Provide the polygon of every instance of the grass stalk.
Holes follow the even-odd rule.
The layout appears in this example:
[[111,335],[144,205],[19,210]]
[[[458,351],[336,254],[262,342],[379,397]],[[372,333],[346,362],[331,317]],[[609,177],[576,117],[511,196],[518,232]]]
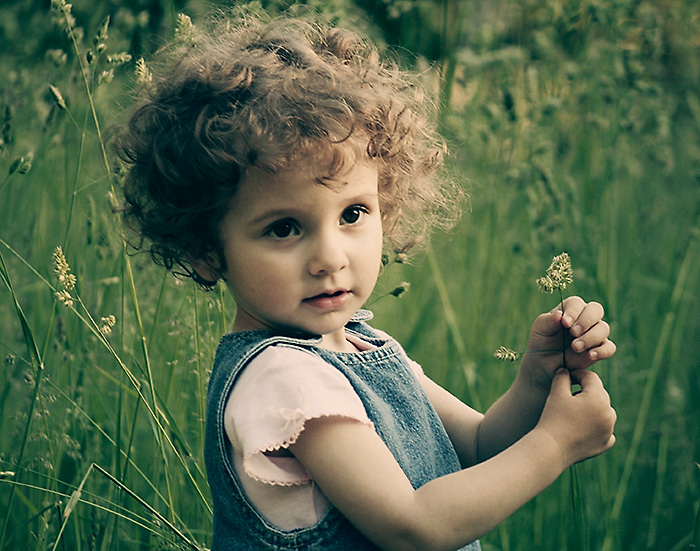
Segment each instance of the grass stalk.
[[[20,477],[26,447],[43,377],[44,364],[35,341],[33,333],[18,300],[8,272],[2,252],[0,250],[0,277],[8,288],[21,326],[30,361],[34,371],[34,386],[26,423],[20,445],[16,465],[16,477]],[[2,534],[0,536],[0,550],[4,549],[4,545],[15,495],[15,486],[13,486],[8,499]]]
[[[584,539],[584,533],[585,521],[578,475],[578,467],[574,464],[569,467],[570,488],[574,535],[573,540],[573,551],[584,551],[586,547]],[[566,357],[566,331],[562,330],[562,367],[567,368]],[[557,287],[560,300],[560,306],[563,317],[564,311],[564,300],[562,286]]]
[[70,517],[72,513],[79,501],[82,494],[83,488],[89,476],[92,471],[93,465],[91,464],[79,485],[71,494],[67,504],[63,511],[61,525],[53,547],[51,551],[56,551],[58,548],[58,544],[63,542],[61,538]]
[[[150,410],[158,426],[162,427],[160,420],[156,418],[159,410],[156,398],[155,383],[153,377],[148,350],[148,346],[142,320],[132,271],[130,262],[126,264],[128,282],[133,311],[138,333],[140,337],[140,341],[145,364],[148,384],[150,390],[151,406]],[[171,515],[173,514],[175,509],[171,485],[171,480],[172,474],[170,470],[169,460],[166,453],[162,435],[165,430],[154,430],[154,435],[159,448],[165,476],[169,510]]]
[[661,509],[665,486],[665,479],[667,468],[667,458],[668,454],[670,437],[668,427],[668,420],[664,419],[660,432],[657,457],[656,458],[656,470],[654,490],[651,507],[651,513],[649,523],[647,541],[647,547],[651,549],[656,541],[658,529],[658,520]]
[[200,339],[198,317],[198,309],[197,292],[196,287],[193,282],[192,287],[193,312],[194,320],[193,319],[195,348],[197,371],[198,391],[199,421],[200,429],[199,434],[204,435],[205,410],[206,396],[206,392],[204,383],[206,376],[203,370],[200,346]]
[[[700,500],[698,503],[695,520],[692,538],[691,543],[689,547],[689,551],[693,551],[700,548]],[[700,470],[700,464],[696,463],[696,465]]]
[[465,343],[461,335],[454,310],[453,310],[448,290],[433,248],[428,244],[427,252],[431,273],[439,295],[445,321],[447,325],[448,331],[455,345],[459,363],[464,373],[470,402],[476,410],[481,411],[482,405],[475,385],[476,373],[475,374],[473,363],[469,362]]
[[160,522],[167,526],[187,547],[195,551],[201,551],[201,547],[191,541],[172,523],[148,503],[107,471],[98,465],[93,463],[91,467],[98,471],[120,489],[146,509]]
[[691,233],[691,238],[677,276],[669,304],[669,308],[664,317],[643,393],[640,401],[640,405],[631,440],[609,518],[605,537],[602,548],[603,551],[610,551],[615,548],[614,541],[615,528],[620,520],[623,504],[645,432],[647,420],[651,409],[656,384],[665,363],[666,352],[671,339],[676,329],[677,314],[682,298],[686,295],[689,284],[696,279],[700,264],[700,226],[696,226]]
[[[109,341],[100,331],[97,323],[92,317],[80,298],[76,297],[79,305],[83,308],[84,315],[73,307],[71,309],[79,319],[107,350],[126,376],[140,400],[146,407],[150,416],[154,422],[154,433],[160,434],[174,452],[187,476],[200,498],[206,512],[211,516],[212,510],[201,489],[194,478],[186,461],[171,438],[163,424],[163,415],[158,414],[159,410],[157,397],[153,388],[152,395],[155,404],[153,407],[143,391],[142,384],[117,353]],[[16,251],[8,244],[0,238],[0,244],[2,244],[26,266],[54,293],[56,289],[33,267]],[[36,350],[36,361],[40,361],[41,357],[37,349],[23,313],[19,320],[23,325],[23,329],[28,331],[33,343],[32,350]],[[0,276],[9,283],[9,278],[0,252]],[[126,264],[131,287],[135,290],[133,275],[130,268],[130,264]],[[194,465],[201,478],[205,478],[199,466]],[[34,355],[30,352],[33,365],[35,361]],[[140,317],[140,311],[136,307],[136,315]],[[14,297],[14,289],[10,290]],[[140,331],[142,339],[144,333]]]
[[574,534],[572,551],[583,551],[587,548],[585,540],[585,517],[582,502],[579,479],[578,472],[578,465],[574,464],[569,468],[570,490],[573,519],[573,526]]

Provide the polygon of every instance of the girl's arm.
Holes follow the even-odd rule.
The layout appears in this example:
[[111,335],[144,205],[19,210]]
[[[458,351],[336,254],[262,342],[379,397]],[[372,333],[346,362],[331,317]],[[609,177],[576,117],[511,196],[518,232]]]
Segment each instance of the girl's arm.
[[[329,499],[361,532],[383,549],[449,550],[462,546],[488,532],[550,484],[572,463],[603,452],[613,444],[612,428],[615,416],[601,382],[593,372],[577,372],[577,379],[582,387],[582,393],[572,396],[570,374],[562,369],[555,378],[541,419],[534,429],[506,450],[475,466],[434,480],[415,490],[379,436],[369,427],[335,416],[308,421],[298,440],[289,448]],[[588,422],[581,427],[580,418],[586,418]]]

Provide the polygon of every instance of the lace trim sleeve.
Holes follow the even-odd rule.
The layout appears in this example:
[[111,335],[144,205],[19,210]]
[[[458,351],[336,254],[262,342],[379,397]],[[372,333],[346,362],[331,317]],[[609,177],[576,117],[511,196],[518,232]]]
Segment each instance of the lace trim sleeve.
[[346,378],[337,370],[313,354],[299,349],[282,345],[278,345],[266,349],[248,365],[235,385],[227,403],[225,414],[225,425],[227,434],[236,452],[242,456],[242,463],[245,473],[253,479],[273,485],[296,485],[308,482],[310,477],[301,464],[293,457],[270,456],[265,453],[287,448],[297,440],[308,420],[328,416],[337,416],[350,419],[373,427],[359,398]]

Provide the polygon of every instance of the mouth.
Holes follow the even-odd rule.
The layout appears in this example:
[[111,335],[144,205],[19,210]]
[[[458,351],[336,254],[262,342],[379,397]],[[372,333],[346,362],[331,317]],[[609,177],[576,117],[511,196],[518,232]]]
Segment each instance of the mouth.
[[321,293],[305,299],[302,301],[305,303],[320,309],[334,309],[342,306],[350,297],[351,291],[339,289],[338,290]]

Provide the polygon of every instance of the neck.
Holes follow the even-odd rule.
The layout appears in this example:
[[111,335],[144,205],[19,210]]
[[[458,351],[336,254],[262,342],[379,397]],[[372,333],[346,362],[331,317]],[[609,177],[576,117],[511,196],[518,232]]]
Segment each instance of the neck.
[[344,328],[334,333],[326,335],[324,335],[320,346],[325,349],[336,352],[350,353],[357,352],[359,349],[346,338]]

